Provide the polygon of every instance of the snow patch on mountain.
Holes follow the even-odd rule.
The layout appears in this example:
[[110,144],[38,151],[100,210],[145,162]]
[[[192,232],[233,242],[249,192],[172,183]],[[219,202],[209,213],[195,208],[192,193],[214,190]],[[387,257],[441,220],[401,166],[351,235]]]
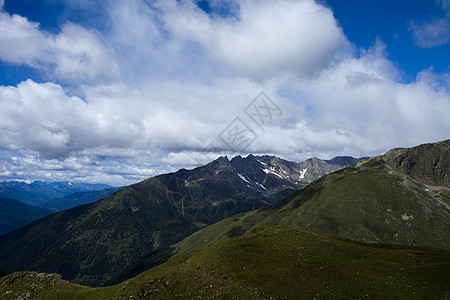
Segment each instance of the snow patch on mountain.
[[267,164],[259,160],[257,160],[259,163],[265,166],[267,166]]
[[241,179],[247,183],[251,184],[250,183],[243,175],[242,175],[238,173],[237,174],[240,178]]
[[257,184],[265,190],[267,190],[262,184],[258,183]]
[[304,179],[305,174],[307,170],[306,168],[304,169],[301,171],[300,170],[300,174],[299,179]]

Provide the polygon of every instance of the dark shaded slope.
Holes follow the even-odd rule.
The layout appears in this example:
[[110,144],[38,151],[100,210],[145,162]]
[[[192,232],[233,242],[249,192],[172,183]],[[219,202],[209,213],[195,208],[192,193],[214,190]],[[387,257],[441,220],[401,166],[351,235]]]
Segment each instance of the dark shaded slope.
[[122,188],[110,188],[106,189],[99,190],[86,192],[77,192],[61,198],[54,198],[44,203],[41,207],[55,212],[61,211],[67,209],[72,208],[79,205],[92,203],[102,199],[108,196],[121,189]]
[[[59,273],[66,279],[93,285],[100,284],[109,279],[111,275],[120,272],[123,268],[161,245],[173,244],[197,229],[192,222],[183,217],[179,211],[173,207],[172,203],[158,200],[161,189],[153,188],[149,190],[145,185],[134,185],[94,204],[83,205],[56,214],[40,220],[16,231],[10,233],[0,238],[0,260],[2,264],[1,268],[8,272],[19,270],[37,270],[42,272]],[[144,199],[142,195],[150,195]]]
[[50,214],[51,214],[51,211],[41,208],[25,204],[21,202],[11,199],[0,198],[0,236],[6,233],[26,225],[34,221]]

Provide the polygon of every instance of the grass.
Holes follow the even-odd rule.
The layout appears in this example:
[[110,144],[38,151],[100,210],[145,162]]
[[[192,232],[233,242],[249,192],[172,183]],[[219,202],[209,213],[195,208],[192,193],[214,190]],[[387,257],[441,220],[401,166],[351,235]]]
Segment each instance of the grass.
[[[450,289],[450,252],[415,248],[388,248],[353,242],[316,231],[284,226],[257,227],[251,234],[223,242],[185,256],[173,259],[120,284],[104,288],[88,288],[66,282],[53,275],[30,273],[16,273],[0,279],[0,294],[5,299],[14,299],[29,292],[33,299],[136,299],[141,298],[164,299],[260,299],[355,299],[442,299]],[[11,276],[16,276],[13,281]]]

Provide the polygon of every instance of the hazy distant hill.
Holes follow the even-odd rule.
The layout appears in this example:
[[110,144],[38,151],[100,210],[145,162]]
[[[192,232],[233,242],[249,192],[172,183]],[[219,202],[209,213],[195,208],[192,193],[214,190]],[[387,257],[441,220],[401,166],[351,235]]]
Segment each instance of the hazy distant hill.
[[52,212],[46,209],[32,206],[23,203],[12,199],[0,198],[0,236],[6,233],[26,225],[34,221],[50,214]]
[[79,205],[92,203],[96,201],[100,200],[108,196],[121,189],[122,188],[110,188],[106,189],[99,190],[86,192],[77,192],[61,198],[54,198],[44,203],[41,207],[49,210],[53,212],[56,212],[75,207]]
[[133,263],[157,249],[169,246],[181,240],[201,228],[238,213],[269,206],[318,177],[343,167],[340,165],[332,165],[318,159],[312,159],[302,163],[296,163],[269,156],[258,157],[250,155],[248,158],[236,157],[230,161],[226,157],[222,157],[205,166],[190,170],[181,170],[175,173],[161,175],[127,187],[106,198],[94,203],[76,207],[45,218],[26,227],[10,233],[0,238],[0,269],[10,272],[21,270],[34,270],[59,273],[66,279],[89,285],[98,285],[107,282]]

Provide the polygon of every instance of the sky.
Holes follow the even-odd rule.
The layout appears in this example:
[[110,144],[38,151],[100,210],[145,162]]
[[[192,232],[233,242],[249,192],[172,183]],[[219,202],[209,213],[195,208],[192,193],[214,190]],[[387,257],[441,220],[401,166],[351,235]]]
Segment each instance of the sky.
[[450,0],[315,0],[64,0],[0,0],[0,181],[24,180],[96,182],[117,185],[130,184],[159,174],[202,165],[222,155],[271,154],[295,161],[302,161],[311,157],[328,159],[341,154],[357,157],[380,155],[392,148],[405,147],[448,139],[450,130]]

